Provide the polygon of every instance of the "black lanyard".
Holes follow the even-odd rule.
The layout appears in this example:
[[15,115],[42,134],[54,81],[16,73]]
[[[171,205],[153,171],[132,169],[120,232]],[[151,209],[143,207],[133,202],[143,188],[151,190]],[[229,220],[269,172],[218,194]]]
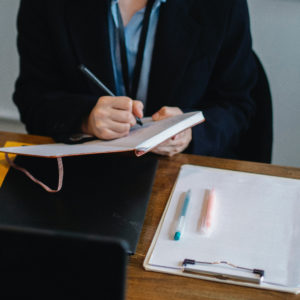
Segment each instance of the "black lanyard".
[[155,0],[148,0],[144,16],[142,28],[139,41],[138,50],[136,58],[136,62],[134,68],[132,83],[130,84],[128,63],[127,56],[124,27],[122,18],[119,7],[117,2],[117,12],[119,27],[117,28],[118,32],[119,39],[122,69],[124,85],[125,85],[126,95],[135,100],[139,83],[141,70],[143,59],[146,41],[151,13],[153,5]]

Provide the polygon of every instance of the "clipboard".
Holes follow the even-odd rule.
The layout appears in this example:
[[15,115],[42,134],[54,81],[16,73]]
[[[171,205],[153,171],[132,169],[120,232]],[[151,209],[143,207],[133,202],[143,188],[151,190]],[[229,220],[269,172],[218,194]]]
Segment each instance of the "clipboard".
[[[298,258],[300,251],[300,220],[298,216],[300,209],[300,180],[212,168],[190,165],[183,165],[180,171],[143,265],[146,270],[159,272],[225,283],[299,294],[300,290],[300,262]],[[210,235],[202,234],[199,228],[202,206],[205,200],[205,191],[212,188],[216,191],[216,204],[212,230]],[[186,223],[182,239],[174,241],[174,230],[184,193],[191,189],[190,204],[186,216]]]

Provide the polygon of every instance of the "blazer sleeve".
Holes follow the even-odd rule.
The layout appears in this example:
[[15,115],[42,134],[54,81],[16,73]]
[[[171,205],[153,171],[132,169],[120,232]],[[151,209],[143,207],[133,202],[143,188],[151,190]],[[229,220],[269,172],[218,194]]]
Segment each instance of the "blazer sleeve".
[[235,151],[238,146],[241,135],[248,129],[251,119],[255,113],[255,105],[250,93],[255,85],[257,77],[257,69],[252,50],[252,45],[250,31],[248,9],[246,1],[242,0],[227,2],[233,4],[228,15],[225,33],[205,94],[198,108],[202,109],[207,122],[193,128],[193,139],[186,152],[204,155],[235,158],[237,157]]
[[87,116],[96,103],[98,97],[94,95],[83,92],[83,89],[77,88],[76,80],[72,83],[73,78],[71,72],[67,74],[61,61],[59,61],[54,37],[49,33],[49,18],[47,18],[47,8],[44,1],[28,0],[22,0],[20,5],[17,23],[18,33],[17,44],[20,57],[20,73],[16,83],[13,99],[19,110],[22,122],[25,123],[28,132],[34,134],[48,135],[58,139],[62,139],[70,134],[79,132],[83,117]]

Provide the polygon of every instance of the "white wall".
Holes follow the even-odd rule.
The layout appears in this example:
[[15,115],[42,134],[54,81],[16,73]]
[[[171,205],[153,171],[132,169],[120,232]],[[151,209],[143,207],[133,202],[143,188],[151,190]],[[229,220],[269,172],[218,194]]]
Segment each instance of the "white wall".
[[274,121],[274,132],[273,163],[276,164],[294,166],[300,167],[300,0],[248,0],[252,27],[252,35],[255,49],[262,61],[267,73],[270,82],[273,99]]
[[14,83],[18,73],[18,57],[16,47],[16,16],[19,4],[19,0],[0,0],[0,118],[19,119],[19,115],[16,108],[12,102],[12,95],[14,88]]
[[[255,49],[263,63],[269,78],[273,97],[274,119],[274,134],[273,163],[276,164],[300,167],[300,46],[300,0],[248,0],[252,27],[252,32]],[[11,97],[14,86],[14,82],[18,72],[18,58],[16,48],[16,17],[19,0],[0,0],[0,97],[0,118],[11,118],[15,119],[19,118],[18,112],[12,102]]]

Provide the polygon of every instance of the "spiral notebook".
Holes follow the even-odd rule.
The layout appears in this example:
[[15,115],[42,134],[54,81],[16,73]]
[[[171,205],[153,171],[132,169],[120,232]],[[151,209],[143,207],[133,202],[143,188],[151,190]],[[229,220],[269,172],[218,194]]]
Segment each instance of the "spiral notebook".
[[[145,258],[144,265],[146,270],[198,278],[220,282],[293,293],[300,293],[300,220],[299,216],[300,206],[300,180],[219,169],[183,164],[151,245]],[[215,204],[211,230],[210,234],[203,234],[199,228],[205,195],[205,190],[215,189]],[[182,236],[179,241],[174,240],[174,235],[183,202],[183,195],[190,189],[190,202],[185,216],[186,220]]]

